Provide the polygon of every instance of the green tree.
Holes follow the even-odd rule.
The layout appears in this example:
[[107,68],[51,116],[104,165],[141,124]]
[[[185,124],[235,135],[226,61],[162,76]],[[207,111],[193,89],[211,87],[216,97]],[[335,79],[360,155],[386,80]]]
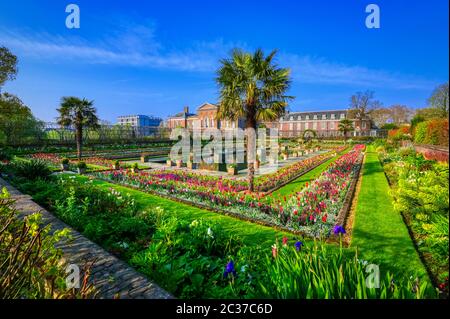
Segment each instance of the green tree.
[[449,115],[449,83],[447,82],[436,87],[428,101],[430,107],[437,110],[440,117],[448,117]]
[[8,80],[14,80],[16,76],[18,71],[17,64],[17,57],[13,54],[5,47],[0,47],[0,93],[1,91],[1,86]]
[[80,99],[76,97],[63,97],[59,109],[57,109],[60,115],[58,118],[58,124],[65,128],[71,126],[75,127],[75,133],[77,148],[77,155],[79,160],[81,160],[82,154],[83,130],[86,128],[90,128],[97,129],[99,126],[99,121],[96,113],[96,109],[92,106],[94,102],[86,99]]
[[269,55],[265,56],[263,51],[259,49],[252,54],[235,48],[232,53],[230,58],[220,60],[221,65],[217,72],[217,76],[216,80],[220,89],[220,97],[218,113],[218,119],[237,120],[241,118],[245,119],[245,124],[247,135],[247,156],[249,189],[254,190],[254,182],[255,138],[255,131],[259,121],[272,121],[276,120],[285,113],[288,101],[294,98],[285,94],[289,87],[291,82],[290,77],[290,70],[286,68],[281,68],[275,63],[274,58],[276,54],[276,50],[272,51]]
[[28,139],[32,139],[39,138],[43,133],[43,123],[34,117],[29,107],[28,107],[16,96],[8,93],[0,94],[0,136],[3,136],[4,142],[7,145],[14,145],[18,143],[23,142]]
[[341,119],[338,126],[339,131],[343,133],[344,138],[347,139],[347,137],[348,133],[354,130],[353,124],[351,120],[347,119]]

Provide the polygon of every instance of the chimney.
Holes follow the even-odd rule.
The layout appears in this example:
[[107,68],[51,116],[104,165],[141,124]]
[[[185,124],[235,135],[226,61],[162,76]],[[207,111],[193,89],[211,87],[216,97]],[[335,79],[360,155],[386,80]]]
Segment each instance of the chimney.
[[184,107],[184,112],[185,114],[189,113],[189,107],[187,106]]

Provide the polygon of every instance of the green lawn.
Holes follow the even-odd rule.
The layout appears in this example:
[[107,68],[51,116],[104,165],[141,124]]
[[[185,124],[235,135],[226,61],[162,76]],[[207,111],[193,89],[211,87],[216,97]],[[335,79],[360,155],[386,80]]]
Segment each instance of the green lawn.
[[318,177],[328,166],[339,158],[343,154],[348,151],[347,149],[337,154],[338,155],[330,159],[307,173],[303,175],[269,195],[267,195],[273,198],[278,198],[281,196],[287,196],[293,193],[301,191],[304,187],[307,182],[310,183]]
[[396,274],[416,275],[421,276],[425,275],[427,279],[426,271],[421,261],[410,237],[406,226],[400,214],[394,211],[392,203],[392,199],[389,193],[390,189],[377,155],[373,146],[368,146],[365,164],[364,163],[362,182],[357,204],[352,237],[352,247],[357,247],[360,258],[371,261],[373,263],[379,263],[381,272],[388,270]]

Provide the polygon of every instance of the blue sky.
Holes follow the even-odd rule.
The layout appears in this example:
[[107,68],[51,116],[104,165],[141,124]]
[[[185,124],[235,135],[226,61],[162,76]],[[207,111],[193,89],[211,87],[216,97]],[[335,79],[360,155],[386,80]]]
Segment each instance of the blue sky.
[[[448,80],[449,57],[448,28],[448,0],[409,1],[403,0],[379,1],[375,0],[307,1],[268,0],[250,1],[221,0],[209,1],[142,1],[70,0],[10,1],[0,0],[0,44],[8,47],[20,58],[18,79],[6,85],[3,90],[19,95],[40,119],[51,121],[56,117],[56,109],[62,96],[74,95],[94,100],[101,118],[113,122],[119,114],[149,114],[164,117],[180,111],[185,104],[194,109],[205,101],[215,102],[217,98],[217,87],[214,81],[214,74],[220,58],[226,57],[234,46],[250,50],[262,48],[268,52],[275,48],[279,50],[278,63],[282,66],[291,68],[293,81],[290,94],[296,97],[289,107],[293,111],[344,109],[348,107],[349,96],[357,91],[372,90],[383,105],[404,104],[415,108],[426,106],[426,100],[435,86]],[[371,3],[379,4],[381,12],[381,29],[367,29],[365,25],[365,6]],[[81,28],[69,30],[65,25],[65,8],[70,2],[79,5],[81,12]]]

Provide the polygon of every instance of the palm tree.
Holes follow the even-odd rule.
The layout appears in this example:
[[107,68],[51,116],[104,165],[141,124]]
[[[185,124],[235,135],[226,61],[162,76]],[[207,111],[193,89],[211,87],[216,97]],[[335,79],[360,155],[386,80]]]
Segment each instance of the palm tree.
[[347,133],[353,131],[354,129],[352,121],[348,119],[342,119],[339,123],[338,127],[340,132],[342,132],[344,136],[345,139],[347,139]]
[[245,119],[245,125],[247,136],[247,155],[249,190],[254,191],[254,168],[253,164],[255,159],[254,149],[255,145],[254,133],[257,127],[258,121],[272,121],[276,120],[285,113],[288,101],[294,97],[284,95],[291,83],[290,76],[290,70],[286,68],[280,68],[274,62],[274,58],[276,54],[276,50],[272,51],[268,56],[265,56],[262,50],[258,49],[253,54],[245,52],[239,49],[234,49],[230,58],[220,60],[221,65],[217,72],[217,76],[216,80],[220,89],[220,98],[217,119],[234,120]]
[[83,130],[85,128],[99,128],[99,121],[96,114],[96,110],[93,106],[93,102],[86,99],[80,99],[76,97],[63,97],[61,101],[60,109],[57,109],[60,115],[57,120],[59,125],[62,127],[74,126],[76,132],[77,154],[78,159],[81,160],[82,152]]

